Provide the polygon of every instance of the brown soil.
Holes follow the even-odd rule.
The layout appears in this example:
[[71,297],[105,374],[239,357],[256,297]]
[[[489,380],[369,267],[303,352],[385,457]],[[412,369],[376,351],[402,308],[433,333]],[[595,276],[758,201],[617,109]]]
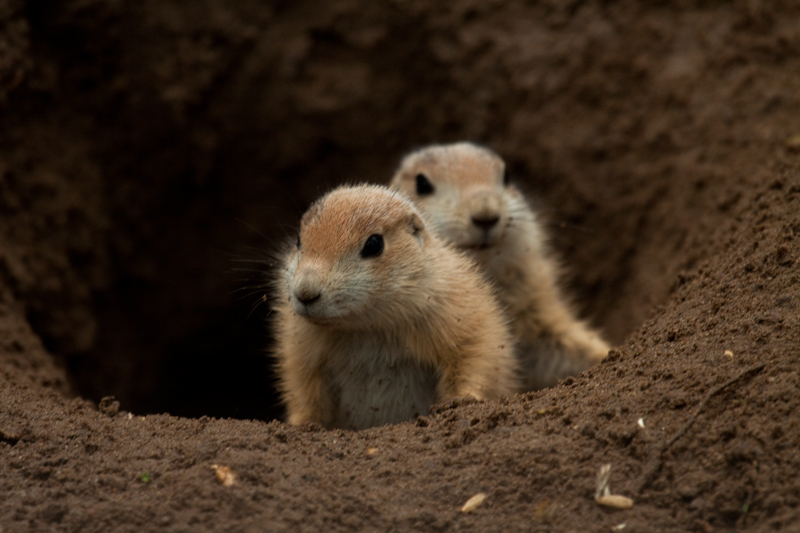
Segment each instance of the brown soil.
[[[332,530],[609,531],[624,524],[624,531],[800,531],[800,250],[800,6],[794,1],[573,1],[329,2],[49,0],[0,0],[0,514],[0,531],[195,531]],[[308,203],[334,184],[364,180],[386,182],[402,153],[421,144],[463,139],[487,143],[507,158],[518,183],[530,192],[547,219],[581,310],[619,346],[602,365],[554,388],[498,402],[440,405],[431,416],[395,426],[352,433],[282,425],[264,348],[269,346],[267,305],[260,303],[271,251],[289,233]],[[605,509],[594,502],[596,473],[610,462],[612,491],[635,499],[629,510]],[[212,465],[229,466],[237,477],[230,488],[217,481]],[[471,514],[460,513],[461,504],[480,491],[487,500]]]

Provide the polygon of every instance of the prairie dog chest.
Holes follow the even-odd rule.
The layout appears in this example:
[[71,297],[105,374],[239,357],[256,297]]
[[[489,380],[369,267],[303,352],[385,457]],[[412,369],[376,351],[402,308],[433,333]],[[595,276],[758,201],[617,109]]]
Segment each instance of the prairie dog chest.
[[419,415],[427,415],[432,404],[436,402],[438,375],[434,368],[420,363],[418,359],[401,347],[377,339],[352,337],[348,339],[335,360],[329,362],[326,368],[330,387],[335,403],[335,427],[358,429],[395,423],[414,418]]

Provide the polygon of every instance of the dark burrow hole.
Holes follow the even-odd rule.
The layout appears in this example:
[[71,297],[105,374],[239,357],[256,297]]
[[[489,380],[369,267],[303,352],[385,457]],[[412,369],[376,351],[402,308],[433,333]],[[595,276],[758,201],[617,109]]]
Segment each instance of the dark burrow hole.
[[[269,420],[282,417],[283,411],[275,385],[273,362],[267,351],[272,342],[270,327],[269,279],[276,266],[273,253],[292,235],[307,204],[336,181],[325,177],[255,193],[247,180],[225,186],[205,184],[179,187],[161,196],[150,196],[147,237],[117,220],[109,245],[113,251],[122,242],[136,241],[135,254],[111,259],[113,284],[95,296],[93,306],[99,332],[91,352],[67,354],[64,360],[77,394],[97,402],[110,394],[121,402],[121,408],[138,414],[161,413],[190,417],[206,416]],[[592,286],[578,286],[571,291],[584,315],[603,303],[592,302]],[[575,243],[568,233],[554,236],[555,246],[566,254]],[[262,210],[265,216],[250,216],[255,198],[268,198]],[[553,222],[551,232],[564,227]],[[58,353],[57,343],[48,347]],[[40,332],[48,345],[47,332]]]
[[[269,286],[275,266],[274,253],[291,223],[268,223],[264,231],[220,207],[208,205],[216,191],[192,191],[185,211],[171,213],[163,218],[155,211],[152,218],[162,241],[141,243],[133,266],[125,261],[113,261],[120,270],[112,286],[95,296],[94,305],[99,334],[91,352],[67,355],[65,360],[73,385],[81,396],[96,401],[110,394],[121,402],[121,408],[138,414],[165,413],[181,416],[272,420],[284,416],[276,388],[273,362],[268,352],[271,344]],[[197,218],[197,203],[205,204],[204,214]],[[279,214],[280,208],[269,206],[267,210]],[[141,275],[142,267],[152,271]]]
[[[263,305],[251,310],[258,302],[237,302],[229,307],[211,315],[201,327],[182,336],[164,339],[162,344],[120,347],[114,340],[101,336],[97,346],[91,353],[67,357],[67,366],[75,387],[83,397],[98,401],[104,396],[112,395],[121,402],[122,408],[139,414],[164,413],[189,417],[208,417],[270,420],[282,417],[283,412],[276,389],[272,361],[268,353],[270,339],[266,320],[267,308]],[[115,363],[102,362],[106,357],[117,358]],[[101,327],[114,320],[100,318]],[[169,329],[169,323],[165,321],[162,326]]]

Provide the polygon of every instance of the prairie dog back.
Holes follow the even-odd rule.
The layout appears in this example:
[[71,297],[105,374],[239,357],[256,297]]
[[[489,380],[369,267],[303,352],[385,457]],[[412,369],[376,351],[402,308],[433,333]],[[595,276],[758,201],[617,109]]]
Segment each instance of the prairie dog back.
[[503,315],[490,289],[470,261],[430,232],[415,206],[403,196],[379,185],[337,188],[312,205],[302,218],[298,244],[287,252],[278,278],[277,337],[276,355],[282,392],[290,423],[318,422],[326,426],[356,429],[397,422],[428,413],[431,404],[449,397],[472,396],[479,399],[494,399],[513,394],[518,387],[511,339]]
[[411,153],[404,158],[390,183],[391,187],[408,195],[439,234],[474,259],[494,284],[499,298],[510,318],[517,346],[516,351],[522,370],[522,390],[534,390],[553,385],[560,379],[586,369],[600,361],[608,353],[608,347],[597,332],[578,319],[558,287],[558,264],[547,247],[545,235],[535,213],[521,193],[509,180],[504,161],[491,150],[469,143],[457,143],[448,145],[433,145]]

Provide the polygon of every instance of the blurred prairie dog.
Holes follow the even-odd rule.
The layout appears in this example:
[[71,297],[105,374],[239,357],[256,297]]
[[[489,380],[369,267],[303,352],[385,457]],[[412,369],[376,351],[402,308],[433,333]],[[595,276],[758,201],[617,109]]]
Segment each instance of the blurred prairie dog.
[[431,405],[447,398],[470,396],[479,399],[496,399],[514,394],[518,389],[516,362],[507,323],[492,290],[470,260],[428,230],[416,207],[403,195],[382,186],[338,187],[312,205],[302,218],[297,246],[286,252],[278,284],[276,351],[282,396],[288,411],[289,424],[316,422],[330,428],[359,429],[401,421],[428,414]]
[[554,385],[558,380],[586,369],[602,360],[610,348],[586,323],[578,319],[560,292],[557,280],[559,267],[547,248],[546,238],[534,212],[518,189],[509,183],[504,161],[497,154],[483,147],[466,142],[447,145],[433,145],[407,155],[391,181],[391,187],[408,195],[440,235],[470,255],[482,268],[492,282],[510,317],[522,374],[522,391],[531,391]]

